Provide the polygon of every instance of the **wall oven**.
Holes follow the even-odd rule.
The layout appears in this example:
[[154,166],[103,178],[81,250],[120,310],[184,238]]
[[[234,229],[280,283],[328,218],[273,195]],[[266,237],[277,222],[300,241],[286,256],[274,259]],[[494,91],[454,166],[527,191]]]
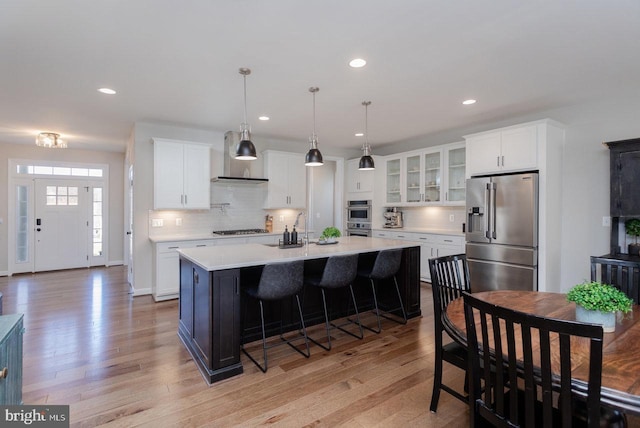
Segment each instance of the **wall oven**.
[[371,223],[372,219],[371,208],[371,200],[352,200],[347,202],[347,222]]

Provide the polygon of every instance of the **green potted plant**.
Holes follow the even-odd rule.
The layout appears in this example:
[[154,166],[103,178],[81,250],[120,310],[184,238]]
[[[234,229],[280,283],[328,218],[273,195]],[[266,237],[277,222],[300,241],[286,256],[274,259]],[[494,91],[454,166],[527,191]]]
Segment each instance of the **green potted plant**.
[[596,281],[585,282],[575,286],[567,293],[567,300],[576,303],[576,320],[603,325],[604,332],[613,332],[615,329],[616,315],[617,311],[627,313],[631,311],[633,301],[622,292],[613,286]]
[[634,238],[634,243],[628,245],[628,254],[633,255],[640,255],[640,244],[638,244],[638,237],[640,237],[640,219],[636,218],[632,218],[625,221],[625,228],[626,234]]
[[340,230],[335,227],[331,226],[333,227],[328,227],[324,229],[320,238],[320,239],[329,243],[335,242],[337,238],[341,236],[341,234]]

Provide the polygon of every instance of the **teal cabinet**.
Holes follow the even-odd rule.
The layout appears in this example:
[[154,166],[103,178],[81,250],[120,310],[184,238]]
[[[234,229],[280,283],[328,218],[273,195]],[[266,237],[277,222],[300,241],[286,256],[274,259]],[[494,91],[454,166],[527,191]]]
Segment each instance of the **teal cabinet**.
[[23,314],[0,315],[0,405],[18,405],[22,404],[22,385],[23,353]]

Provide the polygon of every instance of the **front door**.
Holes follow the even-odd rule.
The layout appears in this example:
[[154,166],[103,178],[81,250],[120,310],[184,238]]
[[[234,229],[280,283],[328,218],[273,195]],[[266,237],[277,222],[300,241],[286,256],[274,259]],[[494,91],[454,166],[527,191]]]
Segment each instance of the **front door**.
[[35,271],[76,268],[89,266],[90,219],[89,217],[91,200],[89,196],[89,188],[83,181],[55,179],[35,179]]

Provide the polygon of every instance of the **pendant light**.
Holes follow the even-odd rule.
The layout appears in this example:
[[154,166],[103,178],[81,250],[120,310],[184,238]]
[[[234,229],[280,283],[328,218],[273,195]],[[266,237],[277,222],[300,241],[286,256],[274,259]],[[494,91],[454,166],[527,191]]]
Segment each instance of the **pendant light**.
[[371,103],[371,101],[363,101],[362,104],[365,108],[365,142],[362,147],[363,155],[360,159],[359,164],[359,170],[371,170],[375,169],[374,161],[371,155],[371,149],[370,145],[368,141],[368,107]]
[[315,94],[319,91],[319,87],[312,87],[308,89],[313,95],[313,132],[309,139],[310,144],[310,148],[308,152],[305,157],[305,166],[319,166],[323,165],[323,160],[321,152],[317,149],[317,137],[315,131]]
[[244,78],[244,121],[241,125],[240,133],[241,132],[240,140],[241,140],[237,147],[235,158],[241,160],[255,160],[257,157],[255,147],[251,140],[251,136],[249,126],[247,122],[247,112],[246,89],[246,76],[250,74],[251,70],[247,68],[240,68],[239,72]]

